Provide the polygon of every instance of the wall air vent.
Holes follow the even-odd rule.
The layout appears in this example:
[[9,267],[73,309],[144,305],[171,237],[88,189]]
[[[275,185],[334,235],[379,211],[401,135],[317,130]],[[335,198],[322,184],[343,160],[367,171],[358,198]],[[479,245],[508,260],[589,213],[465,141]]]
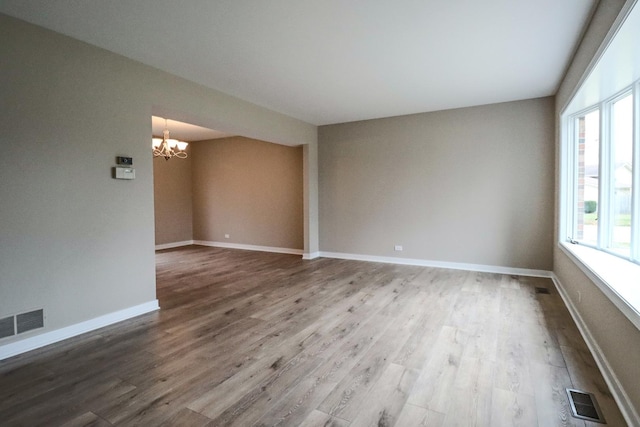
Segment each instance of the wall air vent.
[[14,317],[13,316],[1,319],[0,320],[0,339],[3,338],[15,335],[14,321]]
[[19,334],[25,332],[35,329],[40,328],[44,326],[43,309],[37,310],[17,315],[16,318],[17,333]]
[[590,393],[573,389],[567,389],[567,392],[571,406],[572,411],[572,415],[576,418],[604,424],[606,423],[598,405],[594,395]]

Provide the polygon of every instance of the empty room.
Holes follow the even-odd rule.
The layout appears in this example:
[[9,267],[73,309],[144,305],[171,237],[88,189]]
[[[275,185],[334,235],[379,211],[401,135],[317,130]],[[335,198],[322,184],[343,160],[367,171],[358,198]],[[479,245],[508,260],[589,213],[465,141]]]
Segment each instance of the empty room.
[[640,8],[636,0],[412,1],[159,1],[81,2],[69,0],[0,0],[0,147],[0,404],[0,426],[628,426],[640,426],[640,52]]

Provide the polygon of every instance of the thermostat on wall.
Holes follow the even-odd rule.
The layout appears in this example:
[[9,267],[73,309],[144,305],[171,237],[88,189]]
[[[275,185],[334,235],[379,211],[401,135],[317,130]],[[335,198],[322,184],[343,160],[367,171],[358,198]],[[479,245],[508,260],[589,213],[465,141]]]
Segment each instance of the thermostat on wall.
[[119,165],[128,166],[132,166],[132,157],[127,157],[119,156],[116,158],[118,166]]
[[113,168],[114,170],[114,178],[117,179],[131,180],[135,179],[135,169],[128,167],[119,167],[117,166]]

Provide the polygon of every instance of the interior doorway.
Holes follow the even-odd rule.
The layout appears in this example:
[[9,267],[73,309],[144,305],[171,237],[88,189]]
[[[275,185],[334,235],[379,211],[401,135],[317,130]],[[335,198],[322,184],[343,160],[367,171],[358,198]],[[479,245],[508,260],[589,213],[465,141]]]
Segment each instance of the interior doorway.
[[[171,138],[187,142],[186,158],[164,158],[160,156],[153,158],[155,234],[156,251],[194,244],[209,246],[287,253],[302,255],[304,248],[304,206],[303,147],[284,145],[228,134],[168,118],[167,125]],[[161,136],[165,125],[164,118],[153,116],[153,136]]]

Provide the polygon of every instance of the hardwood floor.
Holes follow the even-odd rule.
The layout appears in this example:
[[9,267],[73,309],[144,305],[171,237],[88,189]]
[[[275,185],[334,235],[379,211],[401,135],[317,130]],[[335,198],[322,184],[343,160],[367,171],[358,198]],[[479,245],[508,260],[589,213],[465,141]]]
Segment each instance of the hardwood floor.
[[[115,425],[172,426],[492,426],[597,426],[572,417],[564,388],[578,388],[595,393],[609,426],[626,425],[573,321],[549,279],[328,259],[304,261],[297,256],[191,246],[157,253],[157,284],[161,310],[0,363],[0,425],[103,426]],[[547,288],[551,294],[537,294],[535,288]]]

